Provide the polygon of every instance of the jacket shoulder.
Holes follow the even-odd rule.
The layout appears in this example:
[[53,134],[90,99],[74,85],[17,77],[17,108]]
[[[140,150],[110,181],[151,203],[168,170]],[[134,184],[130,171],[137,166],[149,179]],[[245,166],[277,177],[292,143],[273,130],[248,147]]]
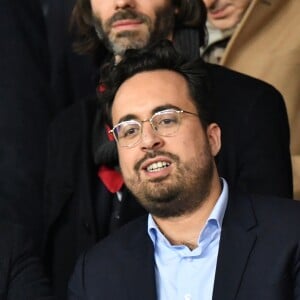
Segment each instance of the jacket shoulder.
[[[153,244],[147,234],[147,216],[145,215],[134,220],[125,225],[99,242],[84,254],[84,268],[89,273],[100,272],[96,270],[103,270],[110,269],[114,274],[113,267],[114,266],[124,270],[138,257],[144,257],[147,248]],[[103,275],[104,277],[108,274],[104,271]]]
[[78,129],[82,128],[84,122],[91,122],[94,118],[96,113],[97,105],[97,100],[94,98],[88,98],[74,104],[58,113],[52,121],[50,125],[50,133],[53,132],[56,134],[63,131],[65,136],[66,130],[73,132],[77,131]]
[[147,231],[147,214],[134,220],[123,226],[113,233],[95,245],[87,254],[91,258],[95,256],[100,257],[101,255],[101,259],[105,260],[105,256],[110,258],[113,255],[119,256],[122,251],[126,251],[133,247],[137,244],[139,244],[142,239],[144,240],[148,238]]
[[273,197],[258,195],[252,196],[252,201],[255,212],[257,218],[259,223],[264,224],[270,226],[271,230],[278,233],[282,229],[286,228],[291,230],[291,232],[297,233],[297,234],[300,241],[300,202],[295,200],[277,197]]
[[99,243],[89,251],[83,254],[78,260],[73,274],[69,283],[69,293],[70,299],[78,299],[78,295],[83,299],[91,298],[101,295],[103,299],[155,299],[156,295],[154,267],[153,245],[147,233],[147,215],[129,223]]
[[275,87],[268,83],[259,79],[250,76],[230,69],[224,66],[220,66],[215,64],[206,63],[206,67],[213,84],[217,83],[217,84],[226,89],[227,88],[233,92],[236,90],[243,92],[247,91],[252,93],[258,90],[262,90],[262,91],[276,95],[281,98],[282,97],[279,91]]

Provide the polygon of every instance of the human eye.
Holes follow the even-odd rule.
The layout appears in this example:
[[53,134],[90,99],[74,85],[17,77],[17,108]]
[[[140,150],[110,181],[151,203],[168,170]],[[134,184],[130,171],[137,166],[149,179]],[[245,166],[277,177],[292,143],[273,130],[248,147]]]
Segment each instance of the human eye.
[[137,123],[125,123],[127,124],[122,124],[122,128],[121,126],[119,133],[119,138],[130,139],[135,137],[139,134],[140,128],[139,124]]
[[164,113],[158,116],[157,120],[157,125],[160,127],[171,127],[178,124],[178,116],[176,112],[167,112],[169,113]]

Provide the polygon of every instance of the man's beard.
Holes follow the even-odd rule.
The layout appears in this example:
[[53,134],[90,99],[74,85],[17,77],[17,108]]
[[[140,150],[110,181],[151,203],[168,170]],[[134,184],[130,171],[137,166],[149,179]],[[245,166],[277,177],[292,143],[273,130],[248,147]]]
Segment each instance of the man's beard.
[[[210,152],[209,146],[206,145],[205,150],[200,154],[198,158],[185,163],[181,164],[178,156],[167,152],[158,151],[151,155],[147,155],[140,161],[136,164],[135,169],[137,176],[130,178],[124,178],[127,186],[146,210],[153,215],[162,218],[176,217],[188,214],[199,208],[205,201],[210,194],[212,181],[214,170],[214,159]],[[157,156],[162,155],[170,158],[176,167],[176,172],[172,172],[171,177],[152,180],[141,180],[138,170],[140,165],[148,158]]]
[[[128,49],[139,49],[144,47],[154,41],[165,39],[171,34],[174,28],[174,10],[172,6],[167,6],[156,11],[156,19],[154,24],[148,16],[129,9],[124,9],[119,11],[103,24],[101,20],[96,16],[94,16],[94,24],[96,32],[100,40],[104,43],[105,47],[115,55],[123,56],[124,52]],[[146,29],[142,31],[136,30],[125,30],[118,33],[112,33],[112,24],[116,21],[123,20],[125,19],[137,20],[145,25]]]

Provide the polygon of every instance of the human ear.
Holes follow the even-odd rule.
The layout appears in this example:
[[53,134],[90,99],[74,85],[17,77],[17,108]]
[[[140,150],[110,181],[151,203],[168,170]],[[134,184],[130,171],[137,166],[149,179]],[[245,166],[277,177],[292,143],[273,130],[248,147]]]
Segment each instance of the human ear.
[[220,150],[221,146],[221,130],[218,124],[216,123],[211,123],[207,128],[206,132],[210,147],[211,151],[212,156],[216,156]]

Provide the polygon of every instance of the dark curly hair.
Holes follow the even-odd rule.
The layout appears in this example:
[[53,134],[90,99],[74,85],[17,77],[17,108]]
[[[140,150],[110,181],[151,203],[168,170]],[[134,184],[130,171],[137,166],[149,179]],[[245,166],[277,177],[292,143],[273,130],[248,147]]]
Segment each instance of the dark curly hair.
[[[192,58],[199,56],[199,47],[203,46],[206,42],[206,8],[202,0],[172,0],[173,5],[178,8],[178,13],[175,17],[174,40],[174,44],[177,50],[186,55],[187,57]],[[97,60],[98,53],[103,53],[104,46],[96,33],[94,26],[93,12],[91,7],[90,0],[77,0],[72,16],[72,28],[76,27],[78,38],[74,45],[75,49],[78,53],[92,55]]]
[[95,163],[99,165],[104,164],[111,167],[118,166],[118,156],[115,142],[107,141],[104,130],[104,123],[112,127],[111,109],[115,95],[121,84],[131,77],[141,72],[164,69],[170,70],[179,73],[186,79],[191,97],[196,107],[203,128],[206,128],[209,124],[213,122],[212,113],[214,104],[209,95],[211,87],[209,77],[206,70],[205,64],[199,56],[196,60],[188,60],[176,51],[172,43],[167,40],[161,40],[141,49],[131,49],[126,51],[120,62],[116,65],[112,63],[103,67],[101,77],[104,91],[98,94],[98,106],[94,130],[93,146]]
[[111,109],[115,96],[119,88],[126,80],[139,73],[147,71],[159,70],[164,69],[176,72],[183,76],[186,80],[188,85],[190,95],[196,107],[201,123],[205,129],[212,121],[211,114],[211,101],[208,101],[209,87],[210,86],[204,62],[200,57],[193,61],[187,60],[180,54],[175,49],[172,43],[167,40],[162,40],[142,49],[131,49],[126,51],[120,63],[115,66],[108,66],[103,70],[102,81],[105,88],[105,92],[99,94],[99,113],[103,114],[102,118],[108,126],[112,126]]

